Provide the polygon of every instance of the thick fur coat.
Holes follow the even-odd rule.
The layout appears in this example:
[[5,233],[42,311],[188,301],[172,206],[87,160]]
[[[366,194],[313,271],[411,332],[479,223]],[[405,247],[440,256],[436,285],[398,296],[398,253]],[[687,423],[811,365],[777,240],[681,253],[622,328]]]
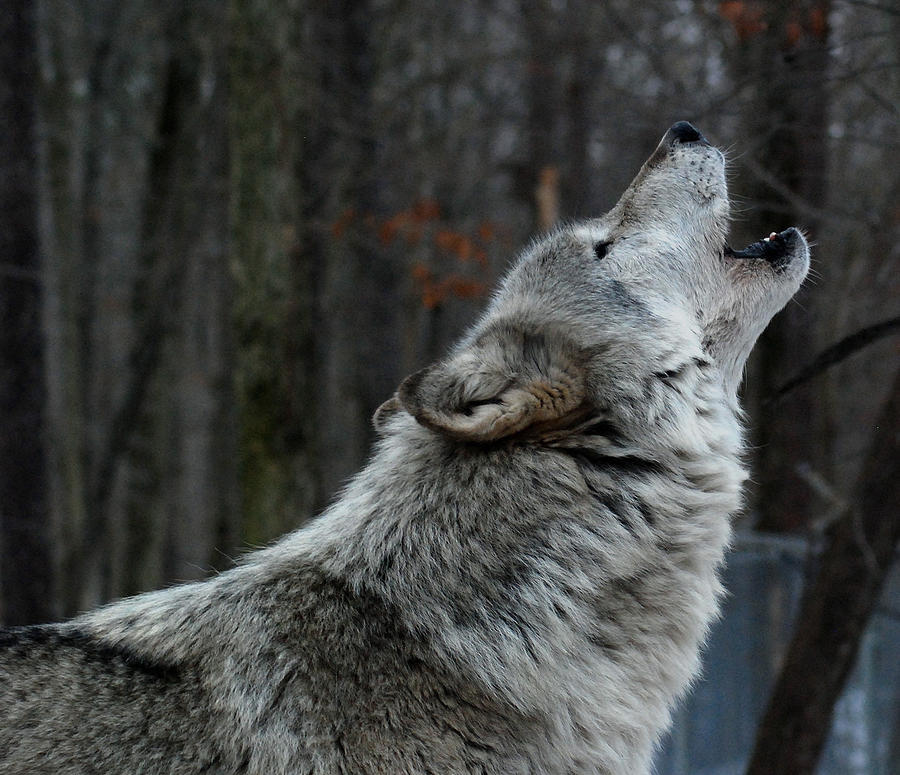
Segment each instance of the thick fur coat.
[[798,288],[808,270],[808,246],[793,228],[734,253],[725,245],[729,206],[722,154],[683,121],[670,129],[615,208],[604,217],[559,230],[527,249],[502,284],[481,320],[444,360],[408,378],[375,417],[380,438],[370,461],[332,506],[311,524],[209,581],[138,596],[57,625],[8,630],[0,634],[0,774],[7,775],[252,773],[258,775],[519,773],[647,774],[654,745],[669,723],[671,709],[698,671],[699,653],[722,592],[718,575],[744,478],[736,391],[745,359],[761,330]]

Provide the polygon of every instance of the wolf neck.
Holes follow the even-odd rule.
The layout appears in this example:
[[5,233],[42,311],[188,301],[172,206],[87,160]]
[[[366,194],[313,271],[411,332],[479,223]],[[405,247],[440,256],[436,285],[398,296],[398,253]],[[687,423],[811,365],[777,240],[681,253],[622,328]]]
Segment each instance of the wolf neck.
[[400,417],[368,466],[323,519],[318,529],[342,532],[325,564],[356,587],[378,594],[401,614],[408,628],[432,646],[437,656],[522,712],[533,713],[579,698],[588,705],[602,692],[622,691],[622,685],[604,685],[611,670],[632,682],[622,700],[655,705],[663,726],[672,701],[681,693],[695,671],[699,646],[717,609],[720,592],[717,570],[730,537],[730,516],[738,507],[744,474],[738,459],[740,440],[735,417],[722,400],[699,411],[692,407],[677,452],[669,442],[656,449],[635,450],[624,465],[570,448],[460,446],[416,425],[409,417]]

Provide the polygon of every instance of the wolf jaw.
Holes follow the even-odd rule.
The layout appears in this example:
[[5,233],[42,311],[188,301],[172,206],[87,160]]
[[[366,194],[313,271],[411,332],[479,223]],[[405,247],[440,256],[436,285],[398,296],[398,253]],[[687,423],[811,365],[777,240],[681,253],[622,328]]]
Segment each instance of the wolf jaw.
[[755,242],[740,250],[734,250],[726,243],[722,253],[727,257],[742,260],[752,259],[765,261],[777,272],[784,272],[793,259],[793,255],[789,248],[789,241],[796,239],[795,233],[796,229],[791,228],[780,233],[772,232],[767,237]]
[[[747,308],[756,305],[773,310],[769,316],[781,308],[791,298],[802,283],[809,269],[809,247],[800,229],[792,227],[779,233],[774,232],[740,250],[734,250],[726,243],[722,250],[722,261],[726,266],[738,299],[738,307]],[[706,336],[710,351],[719,362],[730,394],[735,396],[743,371],[743,366],[757,338],[769,319],[764,315],[756,318],[754,324],[746,326],[741,337],[717,320],[710,324]],[[721,339],[727,346],[715,343]]]

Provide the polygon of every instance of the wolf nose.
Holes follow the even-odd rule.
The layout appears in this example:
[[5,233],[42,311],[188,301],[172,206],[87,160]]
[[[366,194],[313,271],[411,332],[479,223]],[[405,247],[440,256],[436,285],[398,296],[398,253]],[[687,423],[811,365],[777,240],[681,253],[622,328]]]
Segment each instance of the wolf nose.
[[691,143],[698,142],[702,144],[709,145],[709,143],[702,133],[691,124],[685,121],[681,121],[676,123],[668,130],[666,138],[670,144],[681,143]]

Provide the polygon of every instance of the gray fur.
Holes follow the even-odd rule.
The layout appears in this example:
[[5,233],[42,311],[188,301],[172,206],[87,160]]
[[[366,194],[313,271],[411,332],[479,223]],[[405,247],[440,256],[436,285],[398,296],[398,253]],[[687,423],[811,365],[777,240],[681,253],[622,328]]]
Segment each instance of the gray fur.
[[410,377],[375,417],[380,437],[370,461],[329,509],[310,525],[211,580],[128,599],[62,624],[0,634],[0,773],[176,774],[427,773],[647,773],[654,745],[699,667],[698,655],[722,592],[718,575],[744,478],[736,392],[742,366],[758,334],[797,289],[808,268],[808,247],[798,231],[788,231],[783,261],[724,256],[728,203],[722,153],[702,142],[681,143],[671,130],[613,210],[602,218],[560,230],[530,247],[507,276],[485,314],[446,359]]

